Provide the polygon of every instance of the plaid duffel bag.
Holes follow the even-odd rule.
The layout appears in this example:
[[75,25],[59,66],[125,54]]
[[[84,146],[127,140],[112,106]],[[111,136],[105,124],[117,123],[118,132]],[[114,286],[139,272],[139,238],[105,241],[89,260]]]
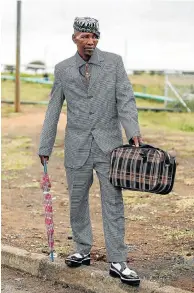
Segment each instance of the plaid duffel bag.
[[114,149],[111,155],[111,163],[109,177],[110,182],[116,187],[120,187],[120,188],[138,191],[148,192],[160,194],[168,194],[172,190],[174,182],[176,170],[176,162],[175,158],[168,153],[158,148],[145,144],[143,144],[139,147],[128,145],[124,145]]

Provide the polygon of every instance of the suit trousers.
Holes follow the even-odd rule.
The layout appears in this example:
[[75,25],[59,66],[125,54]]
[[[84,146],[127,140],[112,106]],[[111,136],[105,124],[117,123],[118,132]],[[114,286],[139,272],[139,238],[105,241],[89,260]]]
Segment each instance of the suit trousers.
[[108,262],[117,262],[126,261],[128,249],[124,242],[125,232],[125,227],[124,208],[121,188],[114,187],[109,181],[110,155],[105,154],[99,147],[93,137],[89,155],[84,165],[78,169],[66,167],[66,175],[69,193],[70,205],[70,220],[73,238],[76,246],[76,252],[83,253],[89,253],[91,249],[93,240],[89,208],[89,190],[93,182],[93,170],[95,170],[100,184],[102,214],[105,242]]

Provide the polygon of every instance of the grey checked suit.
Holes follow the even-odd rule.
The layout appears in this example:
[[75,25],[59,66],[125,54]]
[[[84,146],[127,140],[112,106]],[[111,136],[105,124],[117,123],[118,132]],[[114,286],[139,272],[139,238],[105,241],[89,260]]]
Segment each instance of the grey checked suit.
[[104,52],[96,48],[88,63],[91,69],[91,78],[88,86],[79,72],[85,62],[77,53],[72,57],[61,62],[55,66],[55,79],[51,94],[51,98],[48,107],[40,138],[39,155],[50,156],[52,151],[55,140],[58,121],[62,106],[65,99],[67,103],[67,123],[65,133],[65,164],[70,201],[70,217],[73,235],[73,238],[76,244],[76,251],[86,253],[90,251],[92,244],[92,234],[90,220],[88,203],[89,189],[93,181],[93,169],[95,169],[100,183],[104,232],[107,251],[107,257],[109,262],[125,261],[127,256],[127,249],[124,243],[124,210],[121,190],[110,184],[108,177],[110,162],[110,154],[113,149],[123,144],[121,126],[122,125],[126,133],[127,139],[140,134],[137,111],[133,91],[120,56],[112,53]]

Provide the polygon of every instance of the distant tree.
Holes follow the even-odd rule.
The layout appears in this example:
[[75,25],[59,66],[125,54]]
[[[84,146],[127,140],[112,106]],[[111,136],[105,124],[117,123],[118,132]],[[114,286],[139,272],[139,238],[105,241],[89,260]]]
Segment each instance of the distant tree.
[[146,71],[138,70],[134,70],[133,74],[136,75],[140,75],[144,73]]
[[151,70],[150,73],[150,75],[163,75],[164,73],[164,71],[160,70]]
[[34,70],[36,74],[37,70],[41,69],[45,70],[46,68],[46,64],[43,62],[39,60],[35,61],[33,61],[27,64],[29,65],[26,66],[26,70]]
[[194,72],[192,71],[183,71],[182,74],[189,75],[194,75]]
[[10,72],[10,75],[11,73],[12,75],[15,70],[15,65],[5,65],[5,69],[3,70],[8,71]]
[[164,73],[164,71],[160,70],[156,71],[156,74],[159,75],[163,75]]
[[152,70],[150,71],[150,75],[155,75],[156,73],[156,71]]

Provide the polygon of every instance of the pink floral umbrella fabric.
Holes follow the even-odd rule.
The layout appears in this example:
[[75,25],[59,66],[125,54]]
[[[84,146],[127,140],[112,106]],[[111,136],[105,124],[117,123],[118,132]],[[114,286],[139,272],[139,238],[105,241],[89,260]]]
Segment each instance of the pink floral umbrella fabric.
[[51,184],[50,181],[47,171],[47,164],[45,159],[44,161],[44,174],[42,178],[41,185],[41,187],[43,191],[44,204],[45,216],[45,223],[47,232],[49,251],[50,249],[50,257],[53,262],[54,260],[54,253],[53,255],[54,247],[54,229],[53,216],[52,201],[52,197],[50,193]]

